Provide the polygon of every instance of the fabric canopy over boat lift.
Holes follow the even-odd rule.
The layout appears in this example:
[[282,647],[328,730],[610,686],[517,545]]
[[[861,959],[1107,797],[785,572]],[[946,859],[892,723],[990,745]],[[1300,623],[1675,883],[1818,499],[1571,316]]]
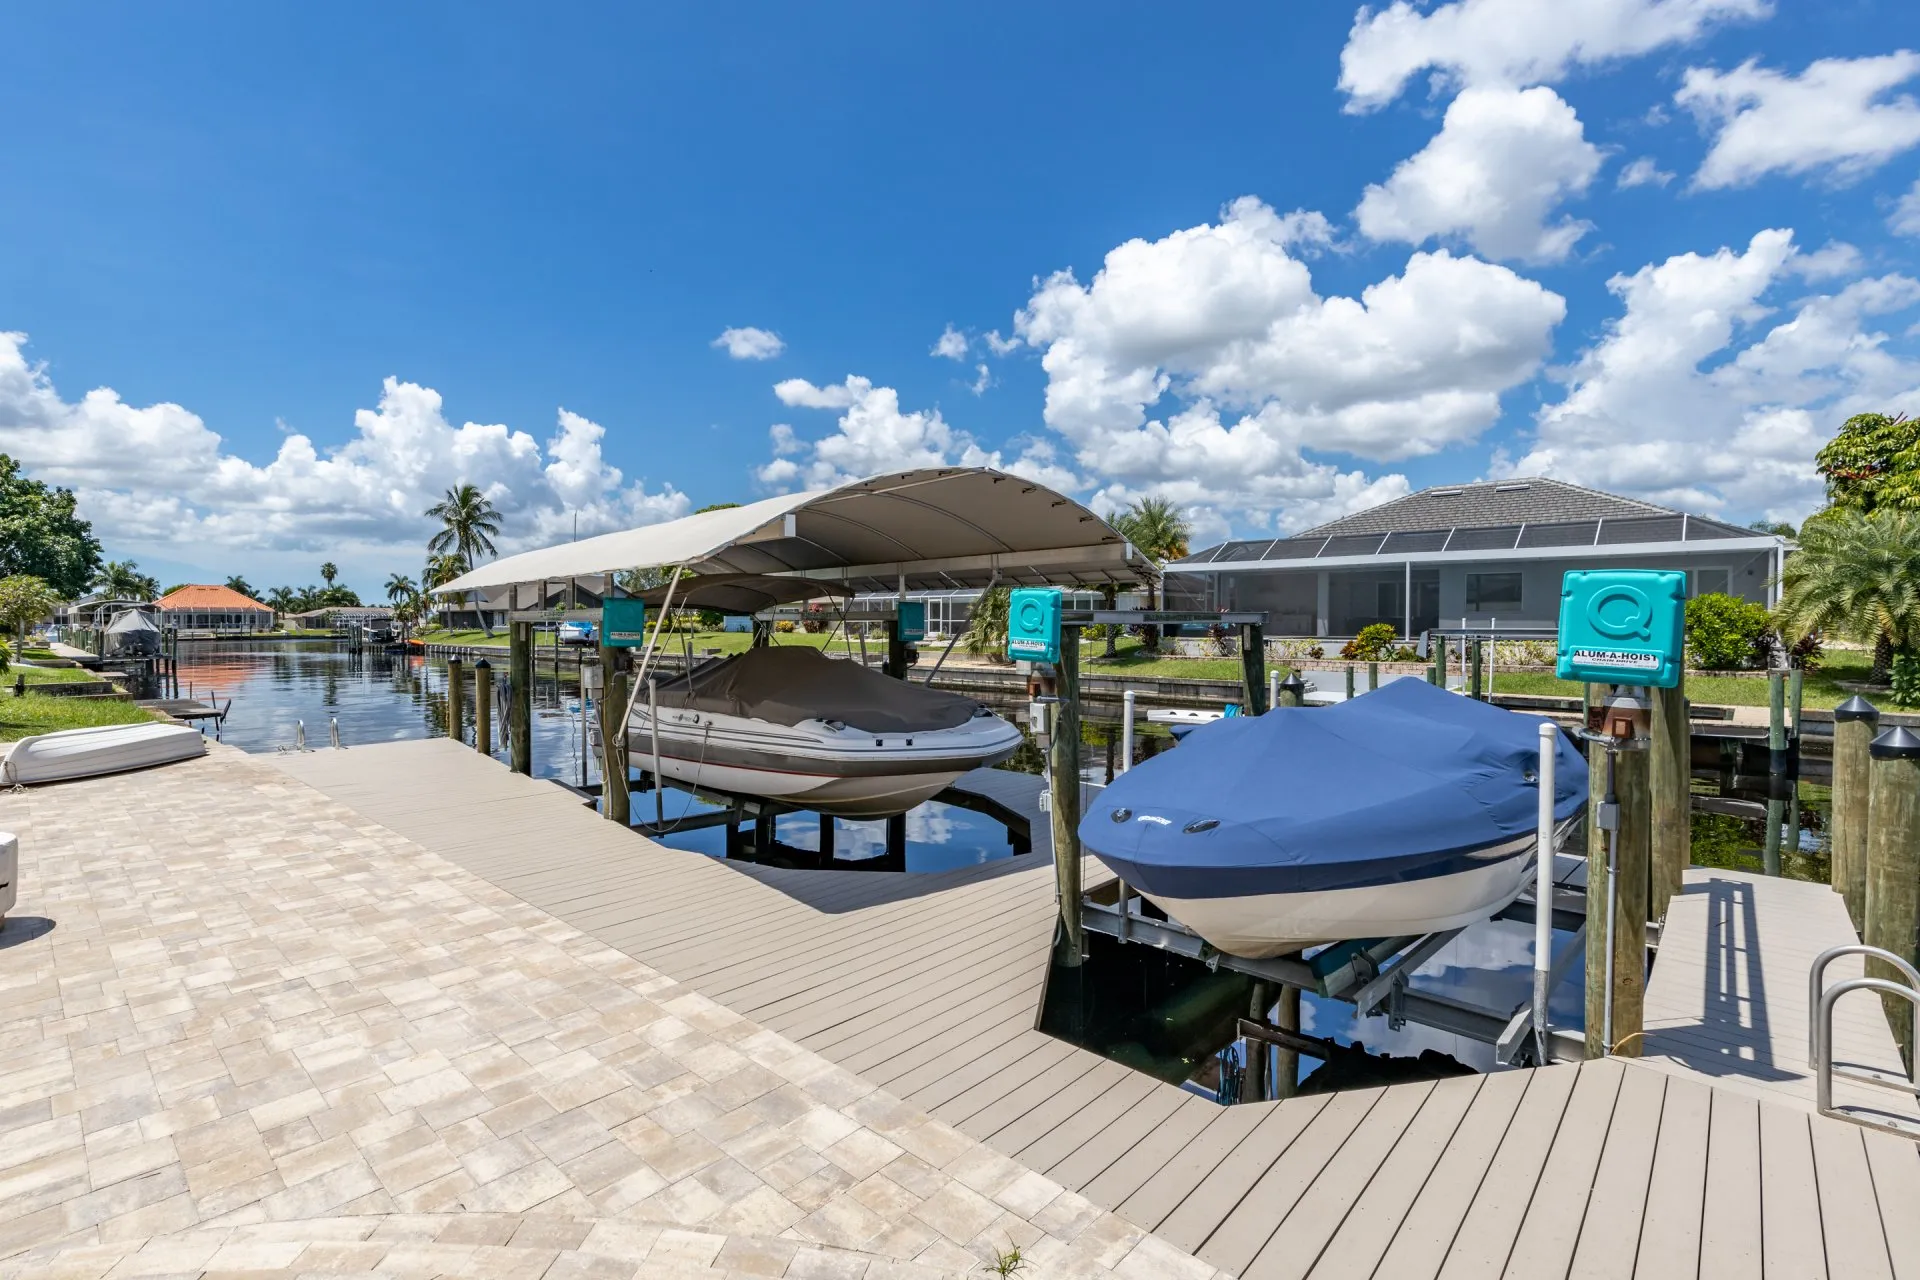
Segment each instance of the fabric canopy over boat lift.
[[[749,603],[755,613],[778,604],[858,593],[905,595],[909,592],[1030,585],[1113,587],[1157,581],[1159,569],[1096,513],[1075,500],[1035,482],[989,468],[934,468],[876,476],[817,491],[786,495],[504,557],[481,565],[435,589],[449,596],[507,591],[513,641],[508,718],[512,768],[531,774],[531,630],[537,621],[598,617],[598,610],[547,610],[548,586],[631,570],[674,569],[673,581],[646,596],[650,610],[660,615],[680,605],[726,609]],[[602,737],[608,751],[621,750],[628,719],[624,651],[603,650]],[[610,781],[607,817],[627,821],[623,760],[602,774]],[[903,657],[887,664],[889,674],[905,676]],[[655,645],[650,641],[640,663],[643,679]],[[635,699],[645,686],[642,678],[630,686]],[[791,579],[793,587],[770,585],[769,579]]]
[[863,593],[1022,585],[1117,585],[1156,580],[1158,569],[1100,517],[1075,500],[1020,477],[985,468],[943,468],[902,472],[854,481],[831,489],[777,497],[510,556],[483,564],[436,589],[442,595],[532,585],[630,569],[682,567],[698,575],[749,574],[792,576],[844,583]]

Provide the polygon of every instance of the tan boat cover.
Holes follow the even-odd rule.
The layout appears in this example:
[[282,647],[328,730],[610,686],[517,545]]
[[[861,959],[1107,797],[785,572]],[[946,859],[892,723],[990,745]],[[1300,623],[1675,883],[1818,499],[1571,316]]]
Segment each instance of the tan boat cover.
[[982,706],[975,699],[878,674],[851,660],[830,659],[811,647],[773,646],[754,649],[695,669],[690,675],[662,686],[658,696],[663,706],[705,711],[792,726],[810,719],[833,720],[872,733],[911,733],[953,728],[967,723]]

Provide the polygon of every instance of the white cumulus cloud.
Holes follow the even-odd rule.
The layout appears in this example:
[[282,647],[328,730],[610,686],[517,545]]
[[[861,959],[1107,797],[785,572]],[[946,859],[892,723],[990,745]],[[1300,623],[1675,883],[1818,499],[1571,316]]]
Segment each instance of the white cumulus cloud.
[[1563,299],[1504,267],[1442,252],[1413,254],[1401,273],[1367,287],[1358,297],[1320,297],[1294,246],[1313,242],[1325,219],[1280,215],[1254,198],[1229,205],[1218,222],[1176,231],[1156,241],[1132,240],[1113,249],[1089,284],[1062,270],[1041,282],[1016,319],[1016,332],[1039,351],[1048,379],[1043,417],[1073,447],[1076,466],[1128,492],[1198,493],[1259,523],[1279,509],[1289,525],[1296,505],[1321,501],[1373,482],[1303,452],[1344,453],[1382,461],[1420,455],[1474,439],[1500,416],[1500,393],[1529,379],[1550,352],[1552,331],[1565,314]]
[[1890,91],[1920,75],[1920,54],[1903,50],[1887,55],[1850,59],[1821,59],[1796,76],[1761,67],[1751,60],[1725,73],[1706,68],[1689,68],[1674,99],[1714,133],[1712,145],[1693,181],[1695,186],[1708,189],[1745,186],[1770,173],[1801,174],[1822,173],[1837,181],[1853,180],[1920,142],[1920,107],[1909,94],[1889,98]]
[[1560,203],[1584,193],[1603,164],[1601,151],[1586,140],[1575,110],[1548,87],[1526,89],[1466,88],[1448,106],[1441,131],[1420,152],[1400,163],[1385,184],[1369,185],[1355,213],[1360,230],[1372,240],[1420,244],[1431,238],[1460,238],[1487,257],[1549,263],[1564,259],[1591,224],[1567,218],[1549,220]]
[[1566,398],[1539,412],[1532,449],[1524,458],[1497,467],[1502,472],[1552,475],[1702,511],[1762,511],[1771,518],[1799,519],[1820,504],[1821,486],[1812,457],[1848,415],[1870,409],[1897,411],[1920,397],[1920,364],[1899,354],[1875,321],[1920,306],[1920,282],[1899,274],[1856,280],[1831,293],[1796,299],[1780,313],[1769,296],[1807,272],[1788,229],[1756,233],[1745,249],[1677,255],[1608,282],[1624,311],[1572,367]]
[[963,361],[966,357],[969,346],[967,337],[949,322],[928,354],[956,361]]
[[1899,235],[1920,237],[1920,181],[1916,181],[1914,185],[1899,199],[1889,219],[1889,229]]
[[1360,8],[1341,56],[1340,88],[1348,95],[1348,111],[1365,111],[1389,104],[1420,71],[1431,69],[1447,84],[1518,86],[1557,82],[1573,70],[1696,40],[1717,22],[1764,17],[1771,12],[1770,0],[1488,0],[1458,0],[1432,8],[1398,0],[1382,9]]
[[1643,186],[1655,186],[1664,187],[1674,179],[1675,174],[1660,169],[1652,157],[1639,157],[1623,167],[1616,179],[1616,188],[1627,189]]
[[1001,451],[983,448],[970,433],[952,427],[937,409],[905,410],[895,388],[875,385],[869,378],[851,374],[840,384],[822,387],[797,379],[780,383],[775,392],[784,403],[798,407],[844,410],[831,433],[814,440],[805,439],[789,424],[775,424],[770,430],[770,446],[775,458],[754,473],[763,486],[779,491],[822,488],[864,476],[906,470],[957,465],[991,467],[1027,476],[1060,491],[1080,490],[1086,483],[1056,459],[1050,441],[1035,440],[1010,461]]
[[22,333],[0,333],[0,450],[18,459],[31,476],[76,489],[81,509],[110,544],[190,558],[213,548],[259,551],[307,550],[403,552],[412,561],[433,526],[421,513],[452,484],[478,484],[504,513],[503,549],[544,544],[571,535],[576,512],[582,535],[684,515],[689,501],[670,486],[654,492],[629,481],[603,457],[604,427],[562,408],[544,448],[532,435],[500,424],[449,423],[438,391],[394,378],[386,378],[376,407],[356,412],[353,435],[342,445],[323,449],[301,431],[285,435],[273,459],[261,464],[236,455],[199,416],[178,404],[128,405],[111,388],[95,388],[76,400],[65,399],[43,366],[28,361]]
[[778,357],[785,349],[785,342],[775,332],[751,326],[726,328],[710,345],[723,350],[733,359],[762,361]]

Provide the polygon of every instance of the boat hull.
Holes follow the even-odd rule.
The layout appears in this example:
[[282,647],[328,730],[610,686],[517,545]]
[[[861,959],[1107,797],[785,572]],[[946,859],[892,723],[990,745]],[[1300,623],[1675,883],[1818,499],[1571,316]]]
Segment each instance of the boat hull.
[[[666,779],[693,789],[778,800],[846,818],[883,818],[903,813],[933,797],[971,769],[993,765],[1009,756],[1020,746],[1020,731],[998,717],[979,717],[956,729],[874,735],[833,728],[814,721],[788,726],[705,712],[661,709],[659,773]],[[652,727],[646,708],[637,708],[629,727],[629,758],[638,768],[653,770]]]
[[102,726],[30,736],[15,743],[0,768],[0,780],[8,784],[34,784],[70,780],[155,766],[203,756],[206,752],[205,738],[199,731],[186,725],[155,723]]
[[1416,935],[1465,926],[1485,920],[1514,901],[1530,881],[1535,842],[1532,836],[1486,851],[1477,865],[1439,875],[1377,883],[1223,897],[1185,898],[1147,892],[1141,894],[1221,952],[1252,959],[1286,955],[1306,947],[1356,938]]

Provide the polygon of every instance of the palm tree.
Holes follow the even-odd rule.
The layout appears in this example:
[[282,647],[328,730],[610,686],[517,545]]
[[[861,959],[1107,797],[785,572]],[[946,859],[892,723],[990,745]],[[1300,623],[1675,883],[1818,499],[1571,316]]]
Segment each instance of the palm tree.
[[[442,500],[424,513],[428,518],[440,520],[443,527],[429,540],[429,551],[439,554],[451,553],[458,556],[464,573],[471,571],[479,554],[493,555],[497,552],[492,538],[501,532],[499,512],[477,485],[464,483],[446,491]],[[482,608],[478,590],[469,594],[484,633],[491,637],[490,625]]]
[[[1190,550],[1191,522],[1169,499],[1149,497],[1134,501],[1126,511],[1108,517],[1108,522],[1140,552],[1158,565],[1187,556]],[[1160,632],[1157,626],[1144,627],[1144,648],[1157,652]],[[1158,609],[1158,582],[1149,582],[1149,609]]]
[[402,573],[392,573],[385,584],[385,592],[389,600],[396,608],[403,602],[411,599],[418,595],[418,589],[412,579]]
[[241,574],[228,577],[225,584],[227,588],[240,594],[252,598],[255,593],[254,589]]
[[327,587],[332,587],[339,573],[337,566],[331,562],[324,562],[320,568],[320,573]]
[[1781,578],[1782,594],[1776,612],[1782,635],[1794,642],[1817,630],[1874,644],[1872,681],[1883,684],[1889,678],[1894,652],[1920,648],[1920,512],[1883,508],[1867,514],[1851,508],[1835,508],[1807,522],[1801,533],[1800,550],[1788,558]]
[[996,587],[985,592],[976,600],[970,613],[968,630],[961,639],[969,653],[979,656],[1001,656],[1004,652],[1007,636],[1010,589],[1003,587]]
[[102,567],[91,585],[107,597],[115,599],[153,599],[160,594],[158,581],[153,577],[140,573],[135,562],[127,560],[109,562]]
[[268,592],[264,602],[268,604],[278,613],[293,613],[299,597],[291,587],[282,585],[273,588]]

